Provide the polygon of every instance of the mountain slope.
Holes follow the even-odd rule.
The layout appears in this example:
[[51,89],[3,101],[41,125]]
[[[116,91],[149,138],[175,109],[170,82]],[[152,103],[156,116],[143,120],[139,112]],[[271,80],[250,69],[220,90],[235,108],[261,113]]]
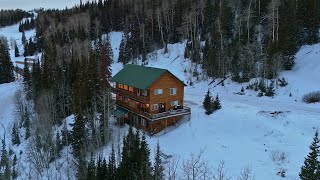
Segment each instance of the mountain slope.
[[[225,162],[228,170],[235,180],[243,167],[250,167],[258,180],[284,179],[276,174],[283,169],[287,172],[285,179],[296,179],[308,151],[308,147],[312,140],[315,128],[319,127],[320,113],[320,104],[306,104],[301,101],[301,97],[307,92],[320,89],[320,83],[317,83],[317,77],[320,77],[320,65],[318,53],[320,49],[320,45],[304,46],[297,54],[296,65],[292,71],[281,73],[290,82],[287,87],[275,89],[277,94],[274,98],[266,97],[258,98],[256,91],[245,90],[245,95],[234,94],[240,91],[241,87],[246,87],[248,83],[240,84],[232,82],[229,78],[225,82],[225,86],[215,85],[220,81],[207,78],[203,75],[200,67],[183,58],[185,43],[168,45],[169,52],[163,55],[163,49],[148,55],[147,66],[166,68],[182,80],[188,83],[193,82],[193,86],[185,87],[185,104],[192,108],[192,116],[178,127],[147,139],[151,147],[155,147],[158,140],[164,152],[180,159],[180,165],[193,153],[197,153],[204,148],[204,159],[209,162],[210,167],[215,168],[221,160]],[[218,93],[222,103],[222,109],[209,116],[205,114],[202,105],[205,93],[209,88],[214,96]],[[112,68],[114,74],[122,68],[118,64]],[[195,71],[199,74],[198,78],[192,75]],[[293,96],[289,97],[291,91]],[[179,171],[183,173],[181,167]]]

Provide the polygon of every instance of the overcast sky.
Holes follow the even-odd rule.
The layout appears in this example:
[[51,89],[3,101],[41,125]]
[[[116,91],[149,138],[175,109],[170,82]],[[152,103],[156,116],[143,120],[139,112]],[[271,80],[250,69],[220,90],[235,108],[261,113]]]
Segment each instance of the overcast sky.
[[[66,7],[71,7],[75,5],[75,4],[79,4],[80,0],[0,0],[0,9],[18,9],[31,10],[37,8],[46,8],[44,9],[51,8],[55,8],[62,9]],[[83,2],[86,2],[86,0],[83,0]]]

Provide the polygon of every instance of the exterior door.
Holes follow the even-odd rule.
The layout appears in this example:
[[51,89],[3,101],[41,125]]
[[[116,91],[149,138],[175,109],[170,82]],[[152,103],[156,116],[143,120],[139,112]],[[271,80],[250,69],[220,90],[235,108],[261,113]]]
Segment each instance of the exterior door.
[[160,103],[159,106],[159,113],[165,112],[166,110],[165,103]]

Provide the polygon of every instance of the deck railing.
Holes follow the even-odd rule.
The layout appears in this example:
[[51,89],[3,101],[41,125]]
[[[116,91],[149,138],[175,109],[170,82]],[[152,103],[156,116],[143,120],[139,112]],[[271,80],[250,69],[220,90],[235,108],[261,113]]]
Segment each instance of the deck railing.
[[190,107],[184,106],[180,109],[172,110],[166,112],[155,114],[149,114],[150,119],[153,120],[164,119],[162,118],[172,117],[176,116],[185,115],[191,114],[191,109],[189,108]]
[[113,93],[122,95],[134,100],[144,103],[148,103],[149,101],[149,97],[145,96],[138,95],[129,91],[117,88],[112,87],[111,89],[111,93],[112,91]]
[[181,109],[171,110],[166,112],[155,114],[151,114],[140,109],[135,108],[125,105],[122,103],[117,102],[117,105],[122,107],[122,108],[126,109],[131,112],[144,117],[152,121],[153,121],[166,118],[185,115],[191,114],[191,110],[189,107],[185,106],[180,108]]

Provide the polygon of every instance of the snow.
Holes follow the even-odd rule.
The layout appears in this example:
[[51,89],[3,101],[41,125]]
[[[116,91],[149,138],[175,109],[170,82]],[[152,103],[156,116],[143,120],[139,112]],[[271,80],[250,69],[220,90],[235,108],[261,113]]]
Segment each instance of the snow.
[[[240,92],[241,87],[246,87],[249,83],[239,84],[226,79],[224,88],[220,85],[214,86],[219,82],[218,78],[210,85],[213,79],[207,78],[201,68],[184,58],[185,43],[168,44],[168,53],[163,53],[163,49],[148,55],[147,66],[167,69],[187,84],[193,81],[194,85],[185,87],[185,104],[193,110],[189,121],[185,120],[178,128],[147,138],[153,153],[158,141],[164,152],[180,159],[180,165],[193,154],[198,154],[202,148],[205,152],[204,158],[214,170],[220,161],[225,161],[229,173],[235,180],[243,168],[248,167],[252,169],[256,179],[262,180],[277,179],[297,179],[300,168],[308,152],[308,147],[311,143],[315,128],[319,128],[320,112],[320,104],[305,104],[300,100],[305,93],[315,90],[320,90],[320,84],[317,79],[320,75],[320,59],[318,54],[320,50],[320,44],[302,47],[296,57],[296,65],[292,71],[283,72],[281,76],[286,78],[289,83],[288,87],[278,87],[275,98],[265,97],[257,98],[257,92],[250,90],[245,90],[245,95],[236,95],[235,93]],[[222,109],[209,116],[205,114],[202,106],[203,98],[209,88],[214,97],[218,93],[222,104]],[[112,66],[113,75],[122,69],[122,64],[117,63]],[[273,160],[272,156],[278,156],[282,153],[286,154],[284,160]],[[282,169],[286,169],[286,177],[282,178],[276,174]],[[200,75],[199,80],[191,74],[196,70]],[[133,60],[138,64],[142,64],[141,60]],[[276,111],[282,111],[277,115],[271,115]],[[290,91],[294,96],[289,97]]]
[[[178,127],[147,138],[153,156],[157,141],[165,153],[180,158],[179,164],[182,165],[183,161],[189,158],[191,153],[197,153],[204,148],[203,158],[209,163],[213,170],[221,160],[225,161],[229,173],[235,180],[241,169],[245,167],[251,167],[256,179],[263,180],[271,180],[284,179],[288,180],[297,179],[300,168],[309,150],[308,147],[311,143],[315,128],[319,128],[320,114],[320,104],[306,104],[301,101],[302,96],[306,93],[316,90],[320,90],[320,84],[318,80],[320,76],[320,44],[302,47],[296,56],[296,64],[292,71],[286,71],[281,74],[290,84],[286,87],[279,87],[274,98],[265,97],[257,98],[257,92],[250,90],[245,90],[245,95],[235,95],[242,87],[246,87],[249,83],[239,84],[227,79],[224,87],[220,85],[215,86],[220,79],[216,79],[211,85],[212,79],[206,77],[201,67],[191,63],[188,59],[184,59],[184,53],[185,43],[168,44],[168,53],[164,53],[162,49],[148,55],[147,66],[166,68],[187,84],[194,84],[185,88],[185,104],[193,109],[189,121],[187,117]],[[12,126],[15,119],[14,94],[21,86],[21,82],[14,82],[0,85],[0,120],[4,127],[0,129],[0,138],[6,129],[6,139],[9,146]],[[209,88],[214,97],[218,93],[222,104],[222,109],[210,115],[205,115],[202,103],[205,93]],[[114,62],[111,67],[113,75],[120,71],[124,64],[117,62],[119,54],[119,47],[122,36],[122,32],[113,32],[109,34],[114,57]],[[18,24],[0,29],[0,33],[8,38],[17,40],[20,51],[22,54],[21,35],[18,31]],[[58,159],[56,163],[61,164],[64,170],[69,168],[65,157],[71,149],[65,148],[62,153],[62,158]],[[281,161],[273,161],[271,156],[281,152],[285,153],[286,160]],[[28,172],[23,172],[26,165],[23,161],[24,152],[19,160],[22,165],[19,169],[22,174],[22,180]],[[26,144],[24,140],[20,146],[13,146],[14,152],[25,151]],[[128,127],[115,130],[115,137],[121,137]],[[281,168],[286,170],[286,178],[276,175]],[[74,116],[66,117],[68,129],[72,128],[68,125],[74,121]],[[23,57],[15,58],[13,49],[10,50],[12,61],[23,59]],[[102,152],[106,157],[110,151],[110,147],[106,147]],[[27,38],[34,36],[35,32],[31,30],[26,33]],[[52,165],[49,170],[54,174],[59,174]],[[200,74],[199,78],[192,75],[195,70]],[[269,114],[276,111],[282,111],[277,115]],[[143,63],[139,60],[135,60],[139,64]],[[292,97],[288,96],[292,92]]]
[[[42,8],[47,9],[63,9],[67,7],[70,8],[76,5],[80,4],[80,0],[54,0],[56,1],[48,0],[1,0],[0,3],[0,9],[17,9],[30,10]],[[83,3],[87,2],[88,0],[82,0]],[[94,2],[96,0],[90,0],[91,1],[89,2]]]

